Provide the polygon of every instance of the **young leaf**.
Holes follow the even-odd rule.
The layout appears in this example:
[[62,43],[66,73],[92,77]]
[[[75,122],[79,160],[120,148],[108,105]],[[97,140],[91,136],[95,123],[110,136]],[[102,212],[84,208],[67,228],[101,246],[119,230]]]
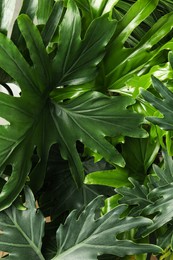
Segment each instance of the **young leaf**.
[[113,170],[109,170],[99,171],[93,172],[89,174],[85,177],[85,183],[88,184],[104,185],[117,188],[124,186],[128,186],[129,185],[128,176],[127,172],[124,169],[118,168]]
[[30,259],[39,260],[45,260],[41,252],[42,243],[42,239],[44,234],[44,218],[42,214],[36,209],[34,196],[29,188],[25,188],[25,202],[26,210],[20,210],[13,206],[4,211],[0,212],[0,227],[1,231],[0,240],[0,250],[10,253],[5,259],[16,259],[25,260],[27,255]]
[[126,255],[130,255],[143,253],[147,252],[158,253],[162,251],[158,246],[143,244],[139,244],[126,240],[118,240],[116,237],[118,234],[136,227],[149,225],[153,222],[148,219],[140,217],[138,218],[134,218],[130,217],[122,218],[121,215],[127,207],[125,206],[119,206],[103,216],[99,218],[95,216],[95,212],[99,210],[102,204],[102,200],[99,196],[98,198],[92,201],[80,215],[76,210],[71,213],[66,220],[65,224],[60,226],[58,230],[56,235],[57,241],[57,248],[58,250],[53,260],[83,259],[81,258],[88,260],[93,259],[97,259],[97,255],[108,254],[113,254],[122,257]]

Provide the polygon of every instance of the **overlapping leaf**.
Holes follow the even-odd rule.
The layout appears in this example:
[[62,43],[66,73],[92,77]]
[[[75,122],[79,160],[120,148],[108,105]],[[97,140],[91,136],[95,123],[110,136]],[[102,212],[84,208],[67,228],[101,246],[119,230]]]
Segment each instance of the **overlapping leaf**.
[[[105,136],[117,136],[126,135],[134,137],[134,136],[139,135],[144,136],[145,132],[136,127],[139,123],[141,116],[134,114],[126,109],[127,105],[130,105],[132,100],[128,97],[116,97],[110,98],[98,92],[88,92],[64,105],[54,104],[52,111],[52,116],[54,120],[58,135],[58,141],[60,145],[63,158],[68,160],[70,164],[72,173],[75,180],[78,180],[78,184],[80,184],[79,173],[83,169],[75,145],[76,141],[79,140],[92,150],[93,150],[104,156],[107,161],[123,166],[124,165],[124,161],[122,157],[109,142],[106,141]],[[97,130],[94,132],[93,126]],[[70,138],[68,137],[70,132]],[[84,179],[81,175],[82,180]]]
[[[61,24],[60,37],[60,45],[55,59],[52,61],[46,51],[41,35],[36,27],[26,15],[21,15],[18,19],[19,27],[24,38],[30,55],[28,64],[15,45],[8,39],[4,35],[0,35],[0,66],[4,70],[15,80],[20,87],[21,91],[21,97],[12,97],[0,92],[0,116],[7,121],[7,125],[0,127],[0,166],[2,173],[8,165],[12,168],[6,179],[6,183],[3,188],[0,194],[0,208],[3,209],[9,206],[22,189],[31,170],[31,158],[34,150],[38,156],[38,163],[32,171],[30,175],[30,184],[33,190],[39,190],[44,181],[45,171],[50,147],[53,143],[58,142],[60,146],[61,153],[64,159],[68,159],[73,176],[79,187],[83,181],[83,171],[82,164],[76,149],[76,141],[79,140],[83,142],[92,149],[96,150],[112,163],[124,164],[123,159],[113,147],[106,141],[105,136],[126,135],[142,137],[146,134],[138,126],[144,121],[141,116],[127,110],[127,107],[135,102],[127,97],[116,97],[110,98],[100,93],[94,92],[89,92],[79,97],[68,102],[56,102],[50,92],[59,84],[67,82],[67,78],[69,82],[79,82],[79,77],[84,83],[95,76],[96,68],[96,64],[100,61],[104,54],[105,46],[108,42],[114,30],[114,22],[108,20],[107,16],[103,16],[95,20],[89,29],[83,42],[79,41],[80,23],[80,18],[78,10],[73,1],[69,1],[67,11]],[[63,48],[61,43],[62,35],[64,35],[66,44]],[[58,73],[61,66],[66,69]],[[75,33],[69,28],[72,24]],[[56,98],[59,92],[57,87],[56,92]],[[96,37],[93,36],[96,30],[97,32]],[[98,128],[96,132],[93,125]],[[73,45],[75,42],[77,50]],[[69,69],[67,77],[67,68]],[[59,59],[60,63],[56,63]]]
[[129,178],[129,179],[133,185],[133,188],[127,187],[121,187],[116,189],[117,192],[123,196],[124,197],[120,199],[120,203],[122,203],[135,206],[135,207],[132,208],[130,212],[130,215],[139,216],[145,207],[151,204],[152,202],[148,200],[148,195],[149,191],[148,188],[143,185],[141,185],[135,180],[131,178]]
[[150,121],[155,124],[159,125],[162,129],[167,130],[173,130],[173,119],[172,121],[173,108],[172,104],[173,100],[173,93],[166,87],[158,79],[153,76],[152,79],[154,89],[155,88],[159,95],[159,97],[147,91],[142,90],[141,92],[144,98],[150,103],[163,114],[164,118],[148,117],[146,118]]
[[131,138],[127,138],[126,137],[125,142],[122,146],[122,155],[126,162],[126,166],[129,171],[130,176],[136,179],[136,180],[143,181],[147,174],[147,169],[151,166],[157,155],[160,147],[160,143],[159,143],[157,138],[151,137],[153,138],[149,137],[144,139]]
[[154,201],[154,203],[148,206],[144,209],[143,214],[146,215],[156,214],[156,215],[153,219],[154,224],[149,228],[148,227],[140,232],[141,233],[144,235],[147,235],[170,221],[173,217],[173,199],[172,195],[173,189],[173,183],[172,183],[163,187],[159,187],[153,190],[148,196],[149,199]]
[[119,0],[102,0],[98,1],[92,0],[75,0],[75,1],[81,10],[83,11],[85,18],[91,17],[91,19],[93,19],[106,13],[111,11],[113,7]]
[[53,259],[57,260],[62,259],[68,260],[69,259],[79,259],[83,258],[87,260],[93,259],[97,259],[97,255],[108,254],[113,254],[122,257],[126,255],[130,255],[142,253],[147,252],[158,253],[160,250],[160,248],[156,246],[143,244],[136,244],[130,241],[126,240],[118,240],[116,237],[118,234],[136,227],[149,225],[153,222],[148,219],[142,218],[141,217],[137,218],[128,217],[126,218],[121,218],[121,214],[123,213],[127,206],[120,206],[101,217],[96,219],[95,212],[101,207],[102,201],[100,197],[99,197],[91,202],[79,216],[77,211],[73,211],[66,220],[65,224],[60,226],[60,227],[57,231],[57,245],[58,251],[56,255]]
[[76,5],[71,0],[68,4],[66,13],[63,21],[61,24],[59,32],[58,43],[59,45],[57,54],[54,59],[53,68],[55,75],[54,81],[55,81],[57,85],[71,84],[75,85],[80,84],[91,81],[94,77],[96,72],[96,65],[100,62],[104,55],[104,48],[113,34],[116,28],[116,22],[109,20],[107,14],[94,20],[90,25],[82,41],[81,38],[81,19],[79,11]]
[[[131,8],[119,23],[114,37],[115,38],[111,46],[110,51],[107,56],[105,61],[106,81],[107,86],[111,89],[119,89],[123,87],[127,81],[139,72],[146,64],[154,66],[164,62],[164,56],[160,55],[158,59],[154,60],[164,49],[169,49],[165,45],[160,48],[158,44],[161,39],[168,34],[173,26],[172,17],[173,17],[173,13],[169,13],[159,19],[151,28],[146,34],[142,36],[139,43],[135,47],[129,48],[124,47],[125,43],[132,32],[141,21],[148,17],[152,11],[157,7],[158,1],[153,1],[149,0],[144,2],[142,1],[137,1]],[[140,75],[144,73],[145,75],[145,69]]]
[[123,195],[123,197],[120,201],[120,203],[125,203],[129,205],[133,205],[133,207],[130,211],[130,215],[152,216],[153,224],[145,228],[146,229],[141,228],[139,234],[145,236],[151,233],[166,224],[170,222],[173,216],[173,195],[172,197],[173,187],[172,168],[170,168],[173,162],[172,158],[165,153],[164,156],[164,165],[161,169],[157,166],[154,166],[154,170],[157,177],[151,178],[150,176],[147,186],[141,185],[136,181],[132,180],[131,181],[134,187],[132,188],[125,187],[116,189],[119,194]]
[[13,206],[4,211],[0,213],[0,228],[1,232],[0,241],[0,250],[10,253],[5,259],[16,259],[25,260],[27,255],[30,259],[41,260],[45,260],[41,252],[42,243],[42,239],[44,234],[44,218],[42,214],[36,209],[35,204],[35,200],[29,188],[25,188],[25,202],[26,210],[20,210]]
[[[101,194],[107,196],[114,194],[113,188],[105,187],[100,187],[95,185],[93,186],[87,186],[84,183],[80,189],[77,188],[74,182],[69,169],[67,161],[64,161],[61,157],[58,150],[58,146],[54,145],[51,149],[49,158],[48,163],[46,176],[45,181],[46,185],[44,187],[44,191],[41,195],[39,199],[39,205],[45,216],[51,216],[51,219],[55,219],[62,214],[67,211],[71,211],[75,209],[81,209],[97,196]],[[85,173],[86,174],[90,172],[90,168],[103,170],[109,164],[104,161],[95,164],[92,159],[83,162]]]

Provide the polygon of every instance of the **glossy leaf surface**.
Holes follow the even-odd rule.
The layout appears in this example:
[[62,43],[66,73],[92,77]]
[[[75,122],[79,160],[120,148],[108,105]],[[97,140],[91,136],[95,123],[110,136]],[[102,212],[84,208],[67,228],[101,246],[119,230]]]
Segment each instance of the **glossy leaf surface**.
[[[20,52],[14,44],[2,34],[0,36],[0,67],[10,75],[19,86],[21,90],[21,96],[16,98],[0,92],[0,116],[7,121],[7,125],[0,126],[0,142],[1,140],[0,153],[1,171],[3,172],[8,164],[11,168],[11,172],[0,194],[0,208],[3,209],[9,206],[18,195],[22,189],[27,179],[28,174],[30,173],[30,185],[34,191],[39,190],[43,185],[49,150],[53,143],[59,142],[62,158],[68,159],[73,177],[78,186],[82,185],[84,177],[82,164],[76,149],[76,141],[80,141],[88,145],[91,149],[96,150],[112,163],[123,165],[124,161],[120,155],[114,148],[105,138],[105,136],[125,135],[141,137],[146,133],[141,129],[140,125],[143,121],[143,117],[132,112],[128,111],[127,107],[134,103],[133,99],[126,97],[109,97],[97,92],[88,92],[75,99],[64,102],[60,99],[57,100],[58,93],[57,82],[61,82],[62,78],[66,77],[66,71],[61,71],[61,76],[57,73],[61,65],[56,60],[59,54],[64,63],[74,68],[71,62],[74,58],[78,64],[75,68],[75,72],[68,75],[69,81],[78,80],[78,76],[82,75],[82,81],[88,81],[91,74],[93,78],[96,71],[96,64],[100,61],[103,56],[105,46],[109,40],[114,29],[114,24],[105,16],[95,20],[88,31],[86,38],[82,44],[86,52],[82,52],[82,63],[80,63],[81,53],[69,53],[69,57],[63,58],[66,52],[74,39],[66,35],[66,44],[61,54],[59,52],[60,48],[55,59],[49,56],[46,51],[42,38],[38,29],[26,15],[21,15],[18,19],[19,27],[24,38],[30,55],[29,64],[24,58]],[[80,31],[78,11],[76,6],[73,2],[69,1],[67,11],[61,24],[61,28],[60,39],[63,31],[64,37],[68,26],[70,26],[71,21],[67,22],[69,12],[71,18],[75,18],[74,24],[75,28],[75,38]],[[31,159],[34,152],[38,154],[38,162],[32,170]],[[103,35],[103,29],[94,39],[93,34],[103,23],[107,33]],[[56,89],[56,99],[51,93],[53,89]],[[98,131],[94,131],[93,125],[98,126]],[[130,119],[131,125],[127,122],[126,118]],[[103,53],[101,54],[98,59],[98,53]],[[56,83],[54,80],[56,75]]]
[[129,185],[128,176],[127,172],[124,169],[118,168],[117,169],[111,170],[100,171],[94,172],[91,173],[86,176],[85,181],[86,184],[95,184],[108,186],[117,188],[123,186],[127,186]]
[[95,76],[96,70],[96,66],[102,59],[104,55],[104,51],[105,47],[113,34],[116,28],[116,22],[108,19],[108,15],[105,15],[96,19],[91,23],[82,40],[81,39],[81,19],[79,11],[77,7],[73,1],[69,1],[65,15],[63,21],[60,26],[59,33],[58,41],[59,45],[57,54],[54,59],[53,64],[53,68],[55,76],[54,80],[58,86],[64,85],[71,84],[75,85],[85,83],[91,81]]
[[[68,159],[75,180],[79,179],[79,170],[81,171],[82,166],[77,152],[75,146],[75,142],[78,140],[86,145],[86,146],[104,156],[107,161],[123,166],[124,165],[124,161],[122,157],[108,141],[103,137],[108,136],[114,136],[125,135],[132,136],[139,135],[144,136],[146,133],[138,128],[133,128],[140,119],[141,118],[126,109],[128,102],[134,102],[128,97],[114,97],[110,98],[98,92],[88,92],[73,100],[65,105],[60,105],[56,104],[52,110],[52,115],[56,127],[62,155],[64,159]],[[97,128],[97,132],[93,130],[93,124]],[[69,138],[69,132],[70,134],[71,138]]]
[[40,260],[45,260],[41,252],[42,240],[44,233],[44,218],[41,212],[37,211],[35,204],[35,200],[33,195],[29,188],[25,188],[25,202],[26,210],[20,210],[13,206],[4,211],[0,213],[0,227],[1,231],[0,242],[0,250],[10,253],[5,259],[18,259],[22,260],[26,259],[26,256],[31,259]]
[[160,248],[152,245],[140,244],[136,244],[131,242],[127,240],[120,240],[116,239],[116,235],[120,233],[135,227],[145,225],[150,225],[150,219],[140,218],[142,217],[136,218],[129,217],[125,218],[120,217],[123,212],[126,208],[126,206],[120,206],[101,217],[97,218],[95,215],[96,210],[100,208],[102,203],[100,202],[102,201],[99,197],[91,202],[81,214],[79,215],[77,211],[73,211],[68,217],[64,225],[61,225],[57,232],[57,245],[58,251],[56,255],[53,259],[57,260],[60,259],[64,259],[83,258],[87,260],[92,259],[97,259],[97,255],[108,254],[113,254],[122,257],[126,255],[130,255],[145,252],[159,252]]

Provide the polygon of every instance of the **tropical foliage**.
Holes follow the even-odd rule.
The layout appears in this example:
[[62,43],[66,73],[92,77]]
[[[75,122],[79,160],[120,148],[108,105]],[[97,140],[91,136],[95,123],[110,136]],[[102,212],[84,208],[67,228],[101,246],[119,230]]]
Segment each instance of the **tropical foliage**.
[[[23,260],[27,257],[34,260],[64,259],[149,259],[155,255],[156,259],[171,259],[173,255],[173,158],[173,86],[173,42],[172,38],[173,18],[173,4],[171,0],[127,0],[23,0],[16,19],[14,15],[17,1],[4,0],[0,2],[0,83],[3,90],[0,95],[0,250],[6,253],[4,258]],[[18,95],[13,89],[18,88]]]

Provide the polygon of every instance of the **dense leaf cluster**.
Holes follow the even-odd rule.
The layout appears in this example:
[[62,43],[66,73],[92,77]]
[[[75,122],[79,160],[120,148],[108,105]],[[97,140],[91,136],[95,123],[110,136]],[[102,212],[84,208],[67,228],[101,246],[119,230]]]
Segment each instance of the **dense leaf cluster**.
[[[171,0],[127,0],[23,0],[16,18],[14,17],[16,1],[2,0],[0,4],[0,83],[3,90],[0,95],[0,250],[6,252],[6,259],[32,260],[41,259],[84,260],[103,259],[149,259],[151,255],[156,255],[162,259],[171,259],[173,248],[173,159],[173,118],[173,92],[172,88],[173,70],[173,42],[172,38],[173,16],[173,4]],[[14,90],[17,86],[18,95]]]

